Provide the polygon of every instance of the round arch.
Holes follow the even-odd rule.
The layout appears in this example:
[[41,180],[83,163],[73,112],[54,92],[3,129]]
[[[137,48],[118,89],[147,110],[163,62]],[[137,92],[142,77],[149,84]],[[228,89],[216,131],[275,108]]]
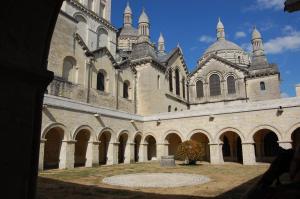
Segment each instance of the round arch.
[[107,127],[104,128],[99,132],[97,136],[97,140],[99,140],[103,133],[108,132],[111,134],[111,140],[114,140],[115,142],[116,138],[116,134],[111,128]]
[[114,141],[118,142],[120,138],[123,134],[127,134],[128,138],[129,141],[133,141],[132,135],[131,137],[130,134],[128,130],[122,130],[118,132],[116,138],[116,140]]
[[156,137],[156,135],[155,137],[153,133],[145,133],[147,134],[143,135],[142,139],[142,143],[146,143],[147,142],[146,139],[150,136],[152,136],[157,142],[158,140]]
[[221,72],[217,71],[212,71],[208,73],[206,77],[206,82],[209,82],[211,76],[214,75],[218,75],[220,79],[221,82],[222,80],[223,82],[224,78]]
[[64,140],[69,141],[71,136],[69,135],[71,134],[67,133],[67,129],[66,126],[62,125],[64,124],[58,123],[51,123],[47,125],[46,125],[42,131],[41,135],[41,139],[45,139],[46,136],[49,131],[54,128],[59,128],[63,130],[64,134]]
[[83,126],[80,126],[76,128],[75,129],[72,134],[72,139],[75,140],[76,140],[76,137],[79,132],[83,130],[86,130],[90,132],[90,139],[91,141],[95,141],[97,140],[97,136],[95,132],[90,126],[86,125],[81,125]]
[[215,137],[214,139],[215,143],[220,143],[221,141],[221,139],[220,139],[223,134],[227,132],[232,132],[237,134],[241,139],[241,140],[243,144],[246,140],[245,141],[245,137],[241,132],[241,131],[235,128],[231,127],[226,127],[228,128],[225,128],[219,131]]
[[287,132],[286,137],[285,136],[286,140],[291,141],[292,141],[293,137],[292,137],[294,132],[298,129],[300,128],[300,123],[298,123],[294,124],[292,127],[291,126]]
[[251,130],[249,134],[248,133],[249,136],[247,140],[250,142],[254,142],[254,139],[253,138],[256,133],[261,130],[269,130],[276,134],[279,142],[280,141],[282,140],[282,136],[279,130],[276,128],[270,125],[261,125],[256,127],[252,130]]
[[76,12],[73,14],[73,18],[75,18],[78,22],[82,21],[81,22],[87,23],[87,18],[85,14],[81,12]]
[[164,133],[163,137],[161,137],[161,143],[164,143],[168,135],[173,134],[177,134],[180,138],[183,143],[185,141],[184,137],[179,131],[175,130],[168,130],[168,131]]
[[200,129],[196,129],[192,131],[187,135],[186,140],[190,140],[194,134],[200,133],[203,134],[208,138],[210,144],[211,143],[213,142],[213,138],[211,136],[206,130]]

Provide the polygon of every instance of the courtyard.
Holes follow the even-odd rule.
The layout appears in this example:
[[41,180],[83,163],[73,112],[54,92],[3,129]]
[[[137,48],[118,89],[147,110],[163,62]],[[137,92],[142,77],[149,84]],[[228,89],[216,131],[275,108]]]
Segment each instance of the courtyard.
[[[234,163],[227,163],[224,165],[197,164],[196,166],[186,166],[177,162],[177,167],[166,167],[162,168],[159,164],[155,162],[149,163],[125,164],[110,166],[101,166],[93,168],[80,168],[64,170],[48,170],[39,173],[38,188],[38,198],[43,199],[54,199],[67,198],[78,199],[83,197],[87,199],[106,198],[110,199],[115,198],[174,198],[178,199],[189,198],[240,198],[259,178],[267,169],[270,165],[264,164],[253,166],[246,166]],[[142,174],[146,173],[181,174],[190,174],[204,176],[211,180],[203,184],[197,185],[177,187],[151,188],[115,186],[103,183],[104,178],[121,175]]]

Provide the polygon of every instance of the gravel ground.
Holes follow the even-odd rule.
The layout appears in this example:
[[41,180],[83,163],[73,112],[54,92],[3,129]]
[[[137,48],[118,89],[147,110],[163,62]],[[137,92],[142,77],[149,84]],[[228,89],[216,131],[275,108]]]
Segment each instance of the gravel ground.
[[103,179],[103,183],[116,186],[129,187],[134,188],[132,187],[143,188],[164,188],[177,187],[192,186],[206,183],[212,181],[208,177],[200,175],[194,174],[172,173],[143,173],[139,174],[136,174],[120,175],[109,177]]

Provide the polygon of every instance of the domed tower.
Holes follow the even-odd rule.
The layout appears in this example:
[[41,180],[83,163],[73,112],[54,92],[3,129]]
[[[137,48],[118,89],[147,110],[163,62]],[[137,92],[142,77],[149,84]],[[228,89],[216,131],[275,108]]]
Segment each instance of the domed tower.
[[124,27],[131,27],[132,25],[132,11],[130,7],[129,3],[128,1],[124,12]]
[[220,18],[219,18],[217,26],[217,40],[225,40],[225,31],[224,26]]
[[257,29],[255,26],[252,33],[252,39],[253,55],[256,56],[263,56],[265,55],[264,51],[263,42],[261,34]]
[[141,16],[140,14],[139,23],[138,31],[139,35],[138,42],[150,42],[150,26],[149,19],[144,9],[143,10]]
[[165,41],[163,36],[161,32],[160,35],[158,42],[158,50],[160,54],[164,54],[165,52]]

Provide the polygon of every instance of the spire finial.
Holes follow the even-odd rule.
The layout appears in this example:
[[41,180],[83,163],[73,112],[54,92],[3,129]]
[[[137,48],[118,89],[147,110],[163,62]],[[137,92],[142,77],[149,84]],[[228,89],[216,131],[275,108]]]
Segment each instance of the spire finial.
[[222,22],[220,17],[218,18],[217,29],[217,39],[220,40],[225,40],[225,33],[224,26]]

